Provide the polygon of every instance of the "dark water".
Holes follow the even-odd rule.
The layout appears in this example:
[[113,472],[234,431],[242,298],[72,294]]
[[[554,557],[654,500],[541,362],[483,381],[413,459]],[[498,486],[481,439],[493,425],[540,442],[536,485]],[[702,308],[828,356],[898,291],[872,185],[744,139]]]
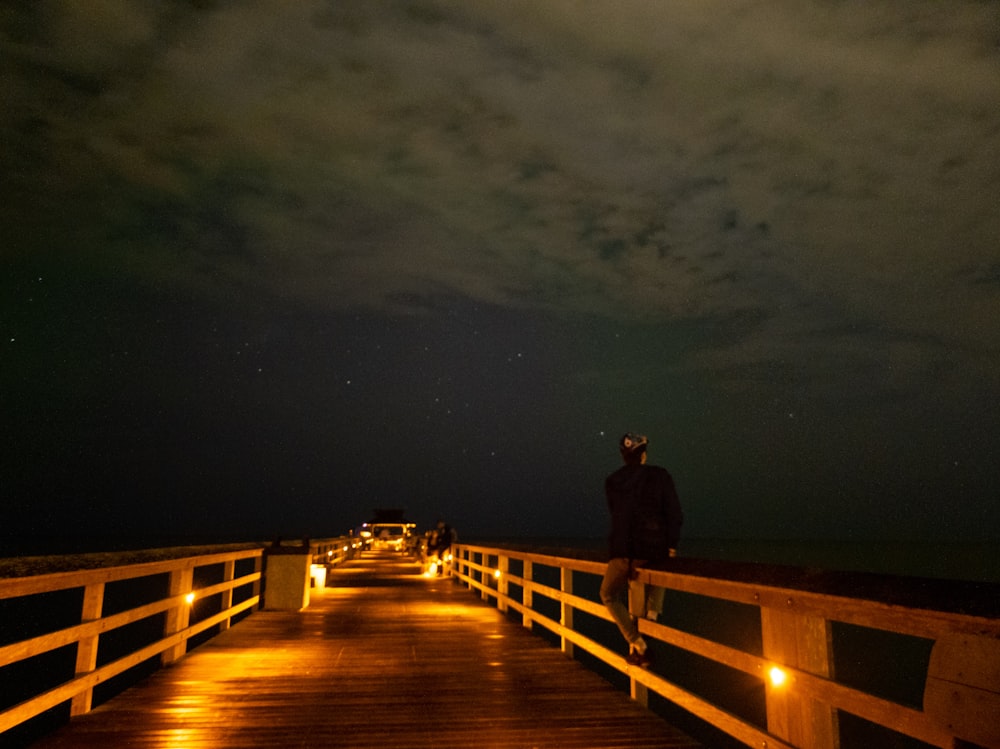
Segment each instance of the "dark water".
[[997,542],[951,543],[884,541],[851,542],[847,541],[812,540],[803,541],[787,540],[770,541],[729,539],[725,540],[692,539],[683,543],[683,555],[703,558],[811,567],[824,569],[983,582],[1000,582],[1000,555]]
[[189,546],[222,545],[234,543],[252,542],[265,544],[272,542],[274,538],[252,538],[245,536],[223,536],[217,535],[205,536],[188,534],[180,535],[95,535],[75,536],[46,535],[37,537],[5,536],[0,528],[0,559],[18,557],[53,556],[168,548]]
[[[681,555],[685,557],[744,562],[749,562],[969,581],[1000,582],[1000,539],[987,542],[932,542],[733,539],[685,539],[681,543]],[[272,538],[168,536],[135,537],[108,536],[19,538],[5,537],[0,532],[0,558],[45,555],[57,555],[244,542],[269,543]],[[605,542],[603,538],[532,538],[528,537],[476,538],[462,538],[469,543],[501,543],[536,549],[543,548],[555,553],[599,559],[605,558]]]
[[[777,540],[743,539],[683,539],[680,548],[681,557],[783,565],[842,571],[848,571],[980,582],[1000,582],[1000,540],[989,542],[955,542],[949,543],[885,541]],[[510,544],[522,548],[538,548],[567,556],[583,556],[596,559],[606,559],[606,543],[603,539],[536,538],[532,539],[494,538],[483,539],[482,543]]]

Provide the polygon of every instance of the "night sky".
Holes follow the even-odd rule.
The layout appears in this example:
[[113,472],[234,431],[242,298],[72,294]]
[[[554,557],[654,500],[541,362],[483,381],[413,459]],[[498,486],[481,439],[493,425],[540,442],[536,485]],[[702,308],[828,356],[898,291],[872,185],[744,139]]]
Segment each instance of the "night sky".
[[582,3],[565,0],[163,2],[67,0],[3,3],[0,19],[0,540],[163,536],[249,538],[335,534],[368,519],[375,507],[401,507],[423,527],[445,516],[463,537],[601,537],[607,528],[602,479],[618,466],[617,439],[626,430],[650,435],[650,459],[674,473],[691,537],[955,540],[1000,538],[1000,4],[980,0],[622,0]]

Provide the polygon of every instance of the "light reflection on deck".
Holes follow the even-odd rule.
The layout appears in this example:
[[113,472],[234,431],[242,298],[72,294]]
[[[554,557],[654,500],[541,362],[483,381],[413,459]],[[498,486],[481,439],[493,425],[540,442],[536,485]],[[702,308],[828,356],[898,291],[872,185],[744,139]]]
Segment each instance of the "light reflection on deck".
[[310,606],[299,612],[259,611],[180,660],[35,745],[32,749],[104,749],[121,745],[148,749],[249,749],[280,746],[341,747],[526,747],[698,747],[695,743],[591,672],[448,578],[423,579],[420,565],[394,554],[366,555],[332,571],[325,588],[312,589]]

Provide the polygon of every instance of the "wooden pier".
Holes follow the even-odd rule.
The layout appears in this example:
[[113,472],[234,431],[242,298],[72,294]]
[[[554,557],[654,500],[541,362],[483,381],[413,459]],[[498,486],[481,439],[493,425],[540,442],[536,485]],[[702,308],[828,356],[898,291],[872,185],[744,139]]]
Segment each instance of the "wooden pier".
[[325,588],[313,588],[308,607],[300,611],[259,611],[137,685],[32,745],[33,749],[140,747],[144,749],[249,749],[261,747],[521,747],[673,747],[694,749],[698,744],[559,649],[499,612],[449,577],[423,578],[419,565],[396,554],[369,553],[331,569]]
[[353,536],[298,543],[178,548],[60,558],[0,560],[0,647],[0,748],[124,747],[205,749],[303,746],[696,747],[665,718],[709,745],[801,749],[882,746],[908,738],[940,749],[1000,748],[1000,585],[686,559],[636,572],[640,582],[665,588],[669,604],[660,620],[638,622],[655,658],[650,670],[627,664],[620,638],[597,592],[606,563],[529,549],[456,543],[444,577],[425,578],[417,564],[401,552],[363,553]]

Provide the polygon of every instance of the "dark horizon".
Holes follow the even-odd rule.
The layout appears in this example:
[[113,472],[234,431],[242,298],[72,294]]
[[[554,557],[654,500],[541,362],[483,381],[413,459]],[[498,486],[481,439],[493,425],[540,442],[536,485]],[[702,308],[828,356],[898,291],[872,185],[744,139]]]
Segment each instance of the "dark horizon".
[[[715,562],[722,561],[797,568],[987,583],[1000,583],[1000,558],[993,554],[994,542],[963,543],[957,542],[929,544],[925,541],[849,541],[826,539],[808,539],[687,538],[682,544],[681,558]],[[55,557],[102,556],[188,547],[205,548],[250,544],[268,545],[277,541],[291,545],[302,543],[305,536],[261,536],[236,534],[213,536],[141,536],[126,540],[119,537],[57,537],[45,539],[0,539],[0,560],[36,560],[48,566]],[[606,559],[606,537],[575,537],[475,536],[464,538],[458,540],[472,544],[495,545],[557,556],[579,557],[602,561]],[[429,526],[415,528],[418,535],[430,530]],[[310,536],[314,541],[339,535]]]

